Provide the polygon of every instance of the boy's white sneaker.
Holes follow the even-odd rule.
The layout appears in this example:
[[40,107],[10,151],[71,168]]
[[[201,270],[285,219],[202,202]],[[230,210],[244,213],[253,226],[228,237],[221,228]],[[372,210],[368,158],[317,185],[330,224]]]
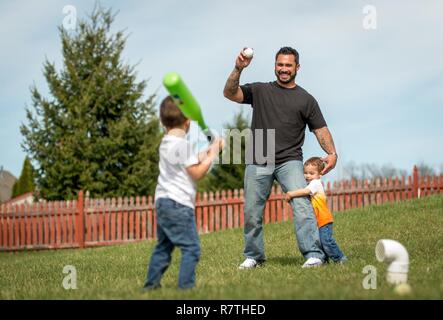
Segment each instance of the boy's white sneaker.
[[302,268],[306,268],[315,267],[322,265],[323,263],[321,259],[313,257],[311,257],[303,264]]
[[257,267],[258,264],[256,260],[251,258],[246,258],[243,263],[239,266],[239,269],[251,269]]

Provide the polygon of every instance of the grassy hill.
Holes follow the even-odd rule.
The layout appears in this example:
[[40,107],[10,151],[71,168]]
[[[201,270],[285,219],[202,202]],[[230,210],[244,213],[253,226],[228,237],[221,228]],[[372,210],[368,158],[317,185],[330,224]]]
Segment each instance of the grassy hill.
[[[241,228],[201,236],[202,255],[197,272],[197,288],[183,292],[176,289],[180,254],[176,251],[171,265],[162,282],[163,288],[149,293],[140,293],[146,272],[146,266],[155,243],[149,242],[91,249],[9,253],[0,253],[0,299],[399,299],[443,299],[443,237],[443,196],[425,198],[380,206],[374,206],[337,213],[335,223],[335,238],[350,260],[345,266],[331,264],[313,269],[301,269],[303,259],[296,246],[292,221],[265,226],[265,247],[268,260],[264,267],[252,270],[237,270],[238,265],[242,262],[243,236]],[[385,280],[386,265],[377,261],[375,257],[375,246],[378,240],[384,238],[397,240],[407,248],[410,256],[409,282],[413,290],[410,296],[397,296]],[[67,265],[76,266],[78,290],[65,290],[62,285],[64,276],[63,269]],[[377,290],[364,290],[362,283],[366,275],[362,271],[367,264],[377,268]]]

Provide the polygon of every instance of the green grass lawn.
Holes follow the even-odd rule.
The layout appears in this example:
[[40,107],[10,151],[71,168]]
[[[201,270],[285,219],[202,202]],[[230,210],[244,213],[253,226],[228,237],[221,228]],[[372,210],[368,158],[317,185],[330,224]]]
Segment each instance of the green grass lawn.
[[[296,246],[292,221],[265,226],[265,246],[268,260],[263,267],[252,270],[237,270],[238,265],[242,262],[243,236],[241,228],[201,236],[202,256],[197,271],[197,288],[187,291],[176,290],[180,253],[175,251],[172,263],[162,281],[163,288],[149,293],[140,292],[145,277],[147,264],[155,243],[149,242],[91,249],[8,253],[0,253],[0,299],[399,299],[443,299],[443,197],[434,196],[400,203],[351,210],[336,214],[335,225],[335,238],[350,260],[345,266],[331,264],[312,269],[301,269],[303,259]],[[409,282],[413,290],[411,295],[399,297],[385,281],[386,265],[377,261],[375,257],[375,246],[378,240],[384,238],[397,240],[407,248],[410,256]],[[77,290],[65,290],[62,285],[64,276],[63,267],[67,265],[74,265],[77,271]],[[367,264],[377,268],[377,290],[365,290],[362,285],[365,275],[362,271]]]

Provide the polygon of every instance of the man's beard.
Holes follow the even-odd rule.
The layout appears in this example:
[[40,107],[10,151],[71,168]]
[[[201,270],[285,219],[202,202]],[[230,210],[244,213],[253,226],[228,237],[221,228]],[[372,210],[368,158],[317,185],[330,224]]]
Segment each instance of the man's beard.
[[287,74],[289,73],[282,73],[278,74],[280,73],[275,72],[275,74],[277,78],[281,83],[286,84],[292,82],[295,78],[297,74],[296,70],[295,73],[293,75],[289,74],[289,77],[287,80],[283,80],[280,78],[280,74]]

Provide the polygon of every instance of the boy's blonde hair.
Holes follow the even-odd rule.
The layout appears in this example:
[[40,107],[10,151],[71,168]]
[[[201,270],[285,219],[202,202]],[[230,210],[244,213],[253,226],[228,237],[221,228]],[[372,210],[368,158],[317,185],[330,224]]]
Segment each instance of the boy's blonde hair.
[[318,171],[318,173],[321,173],[325,167],[325,163],[322,161],[320,157],[311,157],[304,163],[304,167],[308,166],[309,165],[314,166]]

